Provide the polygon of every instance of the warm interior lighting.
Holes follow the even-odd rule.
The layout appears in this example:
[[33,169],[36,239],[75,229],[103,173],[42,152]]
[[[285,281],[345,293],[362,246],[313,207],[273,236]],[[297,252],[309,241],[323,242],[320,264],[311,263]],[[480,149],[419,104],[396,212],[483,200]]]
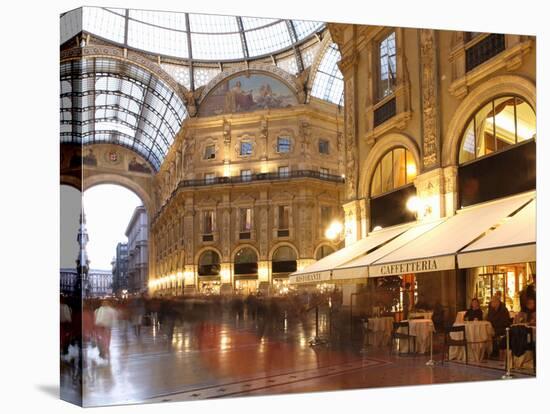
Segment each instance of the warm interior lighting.
[[330,240],[333,240],[337,238],[341,233],[343,229],[343,226],[341,222],[337,221],[333,221],[330,225],[326,230],[325,233],[325,237]]
[[382,229],[382,227],[380,226],[375,226],[373,229],[373,231],[378,231]]
[[406,167],[407,175],[409,177],[415,177],[417,173],[416,163],[408,163]]

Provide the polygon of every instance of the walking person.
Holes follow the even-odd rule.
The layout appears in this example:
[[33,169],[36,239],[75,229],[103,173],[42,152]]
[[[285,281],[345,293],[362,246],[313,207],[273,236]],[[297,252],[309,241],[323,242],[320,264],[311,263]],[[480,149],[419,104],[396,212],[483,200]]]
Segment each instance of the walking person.
[[130,308],[130,319],[135,335],[139,338],[141,334],[141,327],[143,323],[143,318],[145,314],[145,302],[143,297],[137,297],[132,300]]
[[108,300],[103,300],[101,305],[95,312],[95,324],[99,339],[99,344],[100,356],[107,359],[110,355],[110,351],[111,331],[117,320],[117,311],[113,308]]

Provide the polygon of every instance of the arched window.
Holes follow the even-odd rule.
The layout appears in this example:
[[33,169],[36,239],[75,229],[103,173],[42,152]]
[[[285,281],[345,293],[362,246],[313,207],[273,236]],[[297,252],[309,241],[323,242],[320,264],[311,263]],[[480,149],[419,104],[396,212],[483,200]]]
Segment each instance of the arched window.
[[524,99],[514,96],[503,96],[492,100],[481,107],[468,123],[462,138],[459,154],[459,164],[463,164],[476,159],[502,150],[506,148],[536,138],[536,115],[531,106]]
[[370,192],[371,197],[386,193],[404,186],[413,182],[417,174],[417,167],[413,156],[410,151],[402,147],[397,147],[387,152],[382,158],[377,165],[374,174],[372,178]]
[[199,276],[215,276],[219,275],[220,269],[220,258],[217,252],[211,250],[207,250],[200,255],[199,261],[199,265],[198,272]]
[[326,245],[323,245],[317,249],[316,256],[316,260],[319,260],[326,256],[327,256],[335,251],[335,249],[330,246]]
[[273,253],[272,260],[272,273],[290,273],[296,271],[297,268],[296,255],[295,251],[289,246],[281,246]]
[[246,247],[241,249],[235,254],[234,263],[234,272],[236,275],[243,274],[256,274],[258,270],[258,258],[256,252],[250,248]]

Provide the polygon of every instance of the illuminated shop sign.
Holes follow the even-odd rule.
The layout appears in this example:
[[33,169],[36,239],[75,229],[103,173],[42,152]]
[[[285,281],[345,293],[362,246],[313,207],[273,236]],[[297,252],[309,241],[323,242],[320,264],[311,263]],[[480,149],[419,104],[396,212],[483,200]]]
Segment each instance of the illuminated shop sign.
[[330,272],[317,272],[315,273],[311,273],[300,275],[291,276],[290,283],[296,284],[305,283],[313,283],[328,280],[330,279]]
[[446,270],[454,268],[454,259],[453,255],[448,257],[430,258],[404,262],[399,262],[374,266],[369,267],[369,273],[370,277],[395,275],[401,274],[430,272]]

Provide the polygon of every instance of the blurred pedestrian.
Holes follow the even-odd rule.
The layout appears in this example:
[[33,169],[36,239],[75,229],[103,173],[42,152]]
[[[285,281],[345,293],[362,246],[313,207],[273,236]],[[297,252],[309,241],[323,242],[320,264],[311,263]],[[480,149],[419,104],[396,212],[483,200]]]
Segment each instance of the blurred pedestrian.
[[101,305],[95,312],[95,324],[99,339],[99,344],[100,356],[107,359],[110,355],[110,351],[111,331],[117,320],[117,311],[113,308],[108,300],[103,300]]

